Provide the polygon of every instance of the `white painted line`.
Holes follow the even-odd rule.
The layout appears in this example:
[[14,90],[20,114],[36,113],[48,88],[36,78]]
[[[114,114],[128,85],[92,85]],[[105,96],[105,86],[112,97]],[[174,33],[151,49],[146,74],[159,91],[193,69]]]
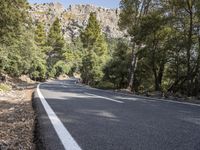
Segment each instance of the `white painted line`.
[[66,150],[81,150],[80,146],[79,146],[68,131],[64,126],[63,124],[52,109],[45,99],[40,91],[39,87],[40,85],[40,83],[37,87],[37,92],[40,99],[47,114],[57,134],[63,145],[65,149]]
[[[136,95],[135,99],[136,98],[148,101],[155,102],[159,102],[157,101],[161,102],[165,102],[179,104],[188,105],[192,106],[196,106],[200,107],[200,104],[193,103],[189,102],[184,102],[178,101],[167,99],[161,99],[149,97],[142,96]],[[119,93],[126,96],[133,96],[134,97],[134,95],[122,93]],[[108,92],[110,91],[105,91]]]
[[171,100],[167,100],[163,99],[164,100],[158,99],[157,100],[164,102],[174,103],[187,105],[196,106],[200,107],[200,104],[191,103],[187,102],[183,102]]
[[[149,97],[142,96],[130,94],[121,93],[115,92],[115,93],[127,96],[134,96],[132,97],[136,96],[134,97],[140,99],[147,101],[154,102],[159,102],[157,101],[161,102],[165,102],[179,104],[194,106],[196,106],[200,107],[200,104],[193,103],[189,102],[184,102],[172,100],[166,99],[161,99]],[[114,94],[113,93],[112,91],[107,91],[95,88],[89,87],[84,86],[86,85],[80,84],[76,84],[81,87],[85,87],[89,89],[92,89],[98,91],[102,92],[100,91],[106,92],[110,94]]]
[[[132,97],[134,98],[128,97],[129,98],[123,97],[125,98],[119,97],[116,98],[127,100],[138,101],[142,101],[140,100],[144,101],[157,102],[159,102],[171,103],[180,104],[187,105],[196,106],[200,107],[200,104],[197,104],[188,102],[184,102],[172,100],[163,99],[153,98],[145,97],[139,96],[141,97],[134,97],[136,98]],[[131,95],[124,94],[123,95],[129,96]]]
[[84,93],[90,96],[93,96],[99,98],[104,99],[115,102],[120,103],[125,103],[122,101],[120,101],[106,97],[101,96],[93,94],[88,93]]

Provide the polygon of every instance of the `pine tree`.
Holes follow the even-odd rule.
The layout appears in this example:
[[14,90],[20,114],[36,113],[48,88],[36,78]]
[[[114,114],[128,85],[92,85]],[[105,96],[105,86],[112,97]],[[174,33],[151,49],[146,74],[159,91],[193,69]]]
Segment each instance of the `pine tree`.
[[21,31],[21,27],[24,26],[25,23],[28,23],[28,14],[27,12],[28,4],[26,0],[14,0],[16,1],[10,0],[1,0],[0,3],[0,41],[1,45],[3,43],[7,45],[10,44],[10,45],[13,44],[13,39],[11,41],[11,38],[16,38],[18,38],[17,37]]
[[46,79],[47,68],[46,65],[46,50],[49,48],[46,45],[46,35],[44,25],[42,22],[38,22],[36,25],[35,31],[34,34],[34,40],[36,47],[34,52],[32,56],[32,64],[30,69],[29,72],[30,77],[34,80],[43,81]]
[[81,73],[83,80],[86,84],[95,84],[100,81],[103,77],[104,76],[103,72],[103,68],[105,65],[108,59],[108,53],[107,44],[103,35],[99,24],[96,18],[96,14],[91,12],[87,27],[86,28],[81,34],[81,39],[83,43],[83,47],[84,47],[86,51],[84,56],[83,57],[82,64]]
[[82,63],[83,51],[83,45],[81,41],[80,37],[76,37],[78,38],[74,39],[73,43],[70,43],[66,44],[65,52],[63,53],[63,57],[64,57],[66,62],[71,69],[70,72],[71,74],[75,72],[79,73],[80,72],[80,68]]
[[8,0],[1,0],[0,3],[0,57],[0,72],[3,71],[10,75],[14,76],[18,76],[24,73],[26,74],[30,68],[31,62],[31,55],[33,51],[34,47],[33,37],[32,30],[31,21],[27,11],[28,7],[28,4],[26,0],[14,0],[16,1]]
[[104,79],[110,81],[118,88],[126,88],[128,84],[128,78],[129,72],[128,70],[130,66],[131,61],[131,57],[130,53],[131,53],[129,46],[128,48],[128,44],[125,40],[121,39],[116,40],[118,41],[116,48],[115,48],[113,53],[112,58],[107,64],[105,70],[104,68],[105,75]]
[[65,44],[63,35],[60,23],[59,18],[56,18],[50,29],[47,40],[47,44],[52,47],[53,51],[56,53],[60,53],[64,47]]
[[35,41],[37,46],[41,48],[45,46],[46,42],[46,38],[47,40],[46,35],[45,28],[43,23],[42,22],[38,22],[36,27],[35,34]]
[[83,46],[86,48],[92,48],[95,42],[98,40],[102,33],[101,32],[100,26],[96,18],[96,13],[92,12],[94,13],[91,13],[88,21],[88,24],[84,32],[82,32],[81,37],[82,43],[83,41]]
[[[58,74],[63,73],[63,70],[61,69],[55,69],[58,68],[63,68],[63,66],[58,67],[58,64],[63,65],[64,63],[65,62],[58,63],[62,58],[63,52],[65,45],[64,37],[63,36],[61,27],[60,23],[59,18],[56,18],[50,29],[47,39],[47,45],[51,47],[51,48],[48,52],[48,57],[47,61],[49,73],[47,74],[51,77],[54,77],[60,75]],[[60,73],[56,72],[59,71]]]

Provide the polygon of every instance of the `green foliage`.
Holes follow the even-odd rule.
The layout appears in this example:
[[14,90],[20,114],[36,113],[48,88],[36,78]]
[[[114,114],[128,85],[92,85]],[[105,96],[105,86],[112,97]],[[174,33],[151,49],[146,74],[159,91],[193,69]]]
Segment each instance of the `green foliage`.
[[57,51],[57,53],[61,52],[65,45],[64,38],[62,32],[61,26],[60,23],[59,18],[56,18],[50,29],[47,40],[47,44],[53,48],[53,52],[56,53]]
[[2,0],[0,3],[0,10],[1,8],[0,15],[0,52],[1,56],[0,65],[0,71],[4,71],[11,75],[16,76],[18,76],[25,72],[26,73],[30,66],[29,60],[30,58],[28,54],[31,52],[32,48],[32,42],[29,36],[30,34],[31,33],[26,31],[30,29],[30,20],[29,18],[26,10],[28,6],[26,1],[24,0],[18,0],[14,1],[8,0]]
[[84,56],[83,56],[81,72],[81,76],[84,82],[90,85],[93,85],[100,80],[103,76],[103,74],[101,66],[99,65],[99,61],[100,61],[97,55],[93,52],[91,54],[91,52],[89,53]]
[[91,12],[88,24],[86,28],[81,34],[81,39],[83,43],[83,47],[85,48],[85,54],[84,54],[82,59],[81,76],[83,80],[83,82],[92,85],[94,85],[102,79],[104,75],[103,70],[104,67],[109,58],[108,53],[107,44],[105,40],[105,38],[101,32],[100,26],[96,18],[96,14]]
[[47,70],[46,66],[46,62],[44,57],[44,55],[42,59],[41,55],[38,56],[35,56],[35,58],[32,62],[32,64],[31,68],[29,72],[31,78],[35,80],[44,81],[46,78]]
[[137,27],[139,24],[140,16],[141,18],[142,14],[145,14],[145,10],[146,12],[144,5],[146,5],[147,2],[143,0],[121,0],[120,3],[120,7],[121,11],[120,15],[119,26],[122,30],[126,29],[131,36],[132,36],[136,35],[134,33],[137,28]]
[[71,69],[70,73],[77,72],[79,72],[82,65],[83,50],[83,46],[81,41],[79,37],[75,39],[74,39],[72,43],[68,43],[64,51],[63,55],[64,59]]
[[58,18],[56,18],[50,29],[47,39],[47,45],[52,48],[48,49],[50,51],[47,51],[47,57],[48,75],[50,77],[55,77],[59,75],[61,74],[59,73],[65,72],[66,68],[65,70],[66,66],[65,63],[59,61],[62,60],[63,60],[63,56],[65,45],[64,37],[63,36],[61,27],[60,22]]
[[133,89],[136,91],[150,91],[154,90],[175,92],[180,92],[189,96],[192,95],[196,95],[200,92],[199,87],[200,55],[200,38],[199,33],[200,29],[199,26],[200,18],[199,14],[200,10],[200,3],[196,1],[190,0],[181,1],[177,0],[172,0],[166,1],[162,0],[156,1],[136,0],[121,0],[120,5],[121,10],[119,24],[120,28],[127,31],[132,43],[132,62],[131,77],[133,74]]
[[25,23],[29,23],[27,11],[26,10],[28,7],[26,0],[14,0],[16,1],[10,0],[1,0],[0,3],[0,42],[1,44],[10,45],[14,43],[13,38],[17,38],[19,37],[19,33],[21,33],[21,27],[24,26]]
[[107,64],[107,65],[104,70],[105,74],[104,79],[107,80],[111,81],[115,86],[115,87],[120,88],[126,88],[128,83],[128,79],[130,64],[131,60],[130,53],[130,48],[129,48],[127,43],[122,40],[124,39],[120,39],[119,38],[118,43],[113,53],[112,58]]
[[0,67],[0,71],[3,71],[12,76],[19,76],[23,74],[29,74],[32,79],[39,80],[46,80],[46,67],[45,54],[41,52],[45,44],[46,40],[44,29],[44,27],[40,22],[34,31],[31,20],[28,15],[27,11],[28,7],[27,2],[24,0],[9,1],[11,0],[6,1],[2,0],[0,6],[1,10],[0,15],[0,26],[2,26],[0,30],[0,50],[1,56]]
[[116,88],[114,84],[108,81],[102,81],[98,83],[94,86],[97,88],[102,89],[107,89],[105,90],[110,89],[115,89]]
[[168,60],[168,50],[169,52],[168,46],[165,42],[170,38],[172,31],[171,33],[171,28],[167,26],[165,22],[165,18],[163,18],[158,14],[160,13],[151,13],[142,19],[139,29],[140,34],[136,37],[139,43],[140,42],[144,42],[145,40],[145,46],[141,49],[143,56],[143,58],[145,65],[149,66],[154,76],[154,78],[155,90],[158,91],[162,90],[162,83],[165,66]]
[[37,80],[45,80],[47,71],[46,66],[46,60],[45,52],[50,49],[45,46],[46,41],[46,37],[43,24],[39,22],[34,30],[34,28],[28,13],[29,6],[25,0],[23,0],[9,1],[11,0],[5,1],[4,0],[0,2],[1,13],[0,11],[0,27],[1,25],[0,32],[0,52],[1,56],[0,65],[0,70],[12,76],[19,76],[23,74],[29,74],[32,79]]
[[35,41],[37,46],[41,48],[43,48],[45,45],[47,41],[45,40],[47,40],[45,30],[44,24],[40,22],[38,22],[36,26],[35,33]]
[[15,43],[12,45],[5,46],[2,52],[4,56],[2,61],[7,63],[2,63],[2,69],[12,76],[19,76],[22,74],[27,74],[31,66],[31,61],[32,57],[31,57],[34,52],[36,47],[35,46],[33,38],[33,35],[30,30],[30,32],[22,32],[27,29],[23,28],[22,31],[21,36],[17,39],[15,40],[14,38]]
[[113,56],[112,55],[114,52],[117,46],[117,43],[120,41],[118,39],[114,38],[106,37],[106,41],[108,45],[108,50],[109,56]]
[[32,52],[31,66],[29,70],[29,75],[33,80],[44,81],[46,80],[47,76],[47,70],[46,53],[53,48],[47,46],[46,44],[47,38],[46,36],[44,24],[40,22],[39,21],[36,25],[34,37],[35,48]]
[[83,43],[84,48],[92,48],[96,42],[102,34],[101,31],[100,26],[96,18],[96,13],[90,13],[90,18],[89,16],[88,24],[85,30],[83,30],[85,31],[81,33],[81,39]]
[[66,62],[65,62],[61,60],[59,61],[53,66],[53,70],[55,71],[56,76],[58,76],[64,74],[68,74],[71,68],[70,67],[67,63],[66,65]]

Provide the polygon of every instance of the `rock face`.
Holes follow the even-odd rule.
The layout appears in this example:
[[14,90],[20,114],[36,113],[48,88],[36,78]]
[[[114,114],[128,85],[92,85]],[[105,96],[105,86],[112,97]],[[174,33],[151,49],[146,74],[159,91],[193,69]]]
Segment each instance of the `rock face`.
[[62,29],[65,39],[70,41],[80,35],[80,31],[86,27],[88,20],[90,12],[96,12],[98,21],[99,21],[103,32],[109,37],[114,38],[118,38],[123,36],[125,34],[119,30],[118,23],[120,10],[118,9],[110,9],[99,7],[98,7],[91,5],[73,5],[66,9],[59,3],[46,3],[42,4],[37,4],[31,5],[30,12],[31,15],[34,22],[41,21],[45,22],[47,32],[48,30],[55,19],[57,17],[61,20]]

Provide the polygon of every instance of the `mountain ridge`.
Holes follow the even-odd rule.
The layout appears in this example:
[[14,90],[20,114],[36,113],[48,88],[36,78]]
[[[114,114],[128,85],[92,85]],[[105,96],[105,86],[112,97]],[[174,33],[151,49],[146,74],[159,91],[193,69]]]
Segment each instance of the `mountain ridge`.
[[87,25],[88,20],[90,12],[96,12],[97,16],[97,20],[98,20],[102,28],[103,33],[107,36],[111,38],[119,38],[123,36],[125,34],[119,29],[118,25],[120,10],[119,8],[115,9],[111,8],[106,8],[93,5],[89,4],[85,5],[81,4],[70,5],[67,9],[62,4],[58,3],[45,3],[41,4],[34,4],[30,6],[30,8],[29,12],[31,15],[32,19],[34,23],[38,22],[44,22],[44,23],[46,27],[46,31],[48,31],[51,25],[57,16],[60,20],[63,34],[65,39],[70,41],[74,38],[78,37],[80,34],[81,30],[83,30]]

